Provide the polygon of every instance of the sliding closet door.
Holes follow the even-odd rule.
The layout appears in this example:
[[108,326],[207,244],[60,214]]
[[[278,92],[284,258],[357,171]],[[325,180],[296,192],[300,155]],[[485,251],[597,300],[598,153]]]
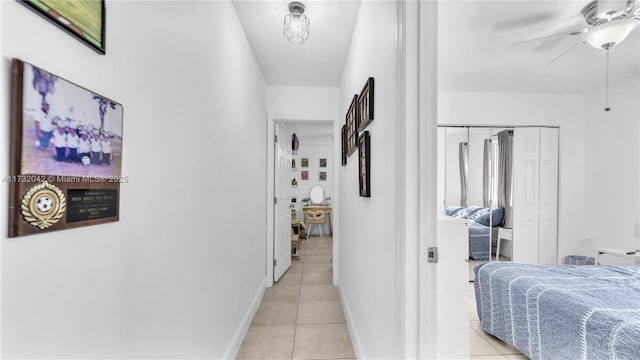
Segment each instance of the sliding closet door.
[[540,204],[539,217],[539,248],[538,259],[540,264],[545,264],[552,265],[557,263],[557,241],[558,195],[558,128],[540,128],[540,191],[539,200]]
[[540,154],[539,150],[540,138],[540,128],[515,128],[513,142],[513,261],[525,263],[538,263],[539,245],[539,172]]

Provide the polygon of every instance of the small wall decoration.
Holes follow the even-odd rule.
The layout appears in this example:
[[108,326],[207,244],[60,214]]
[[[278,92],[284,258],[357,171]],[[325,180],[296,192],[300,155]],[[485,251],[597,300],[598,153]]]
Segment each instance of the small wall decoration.
[[358,118],[357,111],[358,95],[354,95],[353,99],[350,105],[346,115],[346,126],[347,156],[351,155],[355,151],[357,146],[358,132]]
[[11,129],[10,175],[3,179],[10,184],[9,236],[12,237],[83,226],[119,221],[119,197],[120,183],[128,182],[128,177],[121,174],[122,150],[123,109],[122,105],[21,60],[13,59]]
[[306,167],[304,168],[308,167],[309,159],[307,158],[301,158],[301,167]]
[[309,172],[305,170],[303,171],[301,171],[301,180],[308,180],[309,176]]
[[292,151],[297,152],[299,148],[299,140],[296,134],[294,132],[292,135]]
[[327,159],[325,158],[321,158],[319,161],[319,167],[327,167]]
[[358,98],[358,130],[362,131],[366,128],[368,124],[372,122],[374,118],[374,77],[369,77],[360,94]]
[[346,143],[346,125],[343,125],[341,129],[341,157],[342,161],[341,162],[342,166],[345,166],[347,163]]
[[291,165],[292,169],[295,169],[296,167],[296,163],[295,159],[292,159],[291,161]]
[[319,172],[319,180],[322,181],[326,181],[327,179],[327,172],[321,171],[323,172]]
[[17,0],[47,20],[56,25],[81,41],[96,51],[101,54],[105,54],[105,5],[104,0],[77,1],[23,0]]
[[359,181],[360,197],[371,197],[370,184],[370,138],[369,131],[365,131],[359,138],[358,144],[359,164]]

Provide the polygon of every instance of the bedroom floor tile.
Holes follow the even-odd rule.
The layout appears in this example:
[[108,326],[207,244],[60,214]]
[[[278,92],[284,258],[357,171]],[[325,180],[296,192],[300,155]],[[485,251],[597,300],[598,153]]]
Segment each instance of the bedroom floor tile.
[[481,355],[501,355],[499,351],[487,340],[479,334],[473,329],[469,328],[470,351],[470,355],[474,356]]
[[508,354],[503,356],[506,357],[504,358],[511,360],[529,360],[527,357],[521,354],[516,355],[514,354]]
[[482,355],[478,356],[470,356],[470,359],[472,360],[476,359],[493,360],[502,360],[507,359],[505,356],[501,355]]
[[470,321],[470,325],[471,329],[477,333],[493,346],[497,350],[499,354],[508,355],[506,354],[515,355],[521,355],[520,351],[514,347],[491,335],[485,332],[482,328],[480,321]]

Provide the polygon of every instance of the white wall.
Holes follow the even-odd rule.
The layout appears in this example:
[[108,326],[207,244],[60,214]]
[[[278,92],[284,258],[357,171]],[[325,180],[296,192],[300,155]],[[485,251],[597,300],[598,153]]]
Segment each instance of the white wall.
[[349,156],[347,165],[340,170],[340,211],[339,248],[339,287],[356,354],[360,358],[396,358],[397,335],[395,310],[399,305],[394,301],[397,289],[396,264],[396,229],[396,180],[396,105],[396,3],[391,1],[379,2],[364,1],[361,5],[340,87],[340,112],[342,120],[355,93],[359,93],[369,76],[375,77],[375,108],[374,120],[367,128],[371,137],[371,198],[359,197],[358,166],[357,152]]
[[337,87],[301,87],[279,86],[269,86],[267,89],[267,104],[269,114],[275,117],[285,117],[289,119],[294,119],[298,116],[302,120],[311,118],[316,119],[333,120],[339,118],[338,109],[338,105],[339,91]]
[[635,249],[640,249],[640,239],[634,236],[634,223],[640,222],[640,148],[639,144],[640,128],[640,78],[636,75],[631,75],[626,81],[613,81],[609,96],[611,112],[604,112],[605,96],[604,87],[587,95],[586,116],[587,121],[586,140],[587,175],[586,179],[586,214],[589,227],[589,236],[576,245],[586,254],[594,256],[597,247],[617,247]]
[[563,262],[565,256],[571,254],[591,255],[581,245],[589,236],[591,229],[586,226],[591,223],[586,217],[590,215],[586,209],[588,203],[586,182],[587,172],[585,109],[586,104],[584,95],[471,92],[461,92],[439,91],[439,125],[451,125],[455,124],[511,126],[536,125],[559,126],[559,231],[559,262]]
[[[3,95],[0,99],[3,134],[8,134],[10,58],[18,57],[124,104],[123,175],[129,176],[130,183],[121,185],[120,222],[12,239],[6,238],[7,222],[0,221],[2,256],[2,356],[8,358],[218,358],[233,355],[243,336],[242,329],[251,319],[252,302],[261,296],[265,279],[265,207],[245,205],[265,198],[266,156],[266,85],[230,2],[107,2],[107,55],[101,56],[16,2],[1,1]],[[8,170],[8,156],[0,157],[0,168]],[[9,149],[8,136],[1,136],[0,147]],[[8,186],[1,186],[1,199],[8,199]],[[7,219],[7,207],[0,207],[0,218]]]

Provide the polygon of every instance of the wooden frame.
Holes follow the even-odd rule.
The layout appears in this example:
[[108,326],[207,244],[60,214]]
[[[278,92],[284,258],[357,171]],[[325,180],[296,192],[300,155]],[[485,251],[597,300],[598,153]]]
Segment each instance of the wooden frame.
[[327,159],[325,158],[320,158],[319,161],[319,167],[327,167]]
[[346,138],[346,125],[343,125],[341,129],[341,162],[342,166],[343,166],[347,165]]
[[346,145],[347,143],[346,152],[347,156],[349,156],[355,151],[357,147],[358,133],[358,109],[357,105],[358,101],[358,95],[354,95],[353,99],[350,105],[346,115]]
[[105,0],[79,1],[58,1],[26,0],[17,0],[47,20],[65,31],[87,45],[100,54],[105,54],[106,50],[105,45],[105,37],[106,32],[105,25]]
[[368,124],[372,122],[374,118],[374,77],[369,77],[360,94],[358,100],[358,130],[362,131],[366,128]]
[[[69,228],[119,221],[119,191],[121,182],[128,182],[128,177],[121,175],[122,133],[123,110],[122,105],[21,60],[13,59],[11,126],[10,175],[3,179],[10,184],[9,211],[9,236],[13,237]],[[101,148],[82,150],[81,142],[87,146],[90,133]]]
[[361,197],[371,197],[371,191],[370,180],[371,176],[370,161],[370,138],[369,131],[365,131],[359,138],[358,144],[359,172],[359,192]]

